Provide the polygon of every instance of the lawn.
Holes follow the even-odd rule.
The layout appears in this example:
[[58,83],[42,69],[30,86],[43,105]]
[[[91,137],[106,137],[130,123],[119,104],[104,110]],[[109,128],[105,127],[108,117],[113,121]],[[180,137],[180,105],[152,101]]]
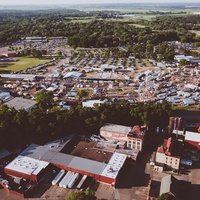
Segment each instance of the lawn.
[[50,60],[44,59],[35,58],[25,57],[20,57],[19,59],[18,57],[16,62],[12,62],[6,65],[2,66],[0,66],[0,71],[10,71],[14,72],[27,69],[28,68],[30,68],[40,64],[43,64],[49,61]]

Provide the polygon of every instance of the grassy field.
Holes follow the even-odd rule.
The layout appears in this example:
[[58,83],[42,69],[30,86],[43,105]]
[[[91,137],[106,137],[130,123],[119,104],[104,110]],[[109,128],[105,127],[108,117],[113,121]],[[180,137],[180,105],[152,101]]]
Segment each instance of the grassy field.
[[20,57],[22,58],[17,58],[17,61],[16,62],[12,62],[3,66],[0,66],[0,71],[10,71],[14,72],[27,69],[28,68],[30,68],[40,64],[43,64],[49,61],[50,60],[44,59],[34,58],[24,57]]

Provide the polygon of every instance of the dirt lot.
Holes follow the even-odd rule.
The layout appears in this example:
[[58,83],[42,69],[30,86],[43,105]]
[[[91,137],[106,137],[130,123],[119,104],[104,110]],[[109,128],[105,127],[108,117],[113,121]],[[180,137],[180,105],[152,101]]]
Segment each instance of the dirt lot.
[[21,199],[16,196],[12,195],[11,195],[3,189],[0,189],[0,200],[19,200]]

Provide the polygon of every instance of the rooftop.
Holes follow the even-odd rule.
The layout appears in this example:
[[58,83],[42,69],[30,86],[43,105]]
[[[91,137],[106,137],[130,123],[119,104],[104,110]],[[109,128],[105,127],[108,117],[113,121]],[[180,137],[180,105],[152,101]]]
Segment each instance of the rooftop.
[[36,77],[36,75],[30,74],[0,74],[0,77],[8,79],[15,79],[24,80],[28,80],[33,81]]
[[10,108],[15,108],[17,110],[23,109],[28,110],[37,104],[36,103],[36,102],[32,100],[28,99],[26,99],[17,97],[5,103],[5,105],[6,105]]
[[143,138],[144,134],[144,133],[141,128],[140,126],[133,126],[133,127],[129,133],[128,136],[130,137],[139,138]]
[[78,144],[72,152],[71,155],[77,156],[80,157],[97,161],[101,162],[108,163],[112,155],[112,153],[110,152],[105,152],[103,148],[101,149],[95,146],[98,144],[95,142],[86,142],[82,141],[78,143]]
[[126,160],[127,156],[124,154],[118,153],[114,153],[109,162],[101,174],[101,175],[106,177],[115,179],[117,176],[120,170],[123,166]]
[[77,157],[70,155],[58,152],[49,151],[49,152],[44,155],[42,159],[48,162],[51,162],[52,164],[70,168],[73,169],[74,169],[87,172],[93,174],[100,175],[103,170],[106,166],[106,164],[104,163],[91,160],[83,158]]
[[50,151],[53,152],[59,152],[66,146],[69,141],[70,143],[71,137],[67,137],[65,138],[64,138],[50,142],[43,146],[40,146],[36,144],[32,144],[27,147],[20,155],[25,156],[27,156],[35,159],[39,159],[40,160],[44,158],[42,157]]
[[194,132],[192,132],[186,131],[185,138],[185,140],[196,142],[200,143],[200,133]]
[[101,128],[100,131],[105,131],[117,133],[126,135],[131,131],[131,127],[121,125],[111,124],[107,124]]
[[29,175],[36,175],[42,170],[48,166],[50,164],[47,162],[38,160],[28,157],[20,155],[19,156],[15,158],[12,162],[8,164],[5,168],[6,169],[10,170]]

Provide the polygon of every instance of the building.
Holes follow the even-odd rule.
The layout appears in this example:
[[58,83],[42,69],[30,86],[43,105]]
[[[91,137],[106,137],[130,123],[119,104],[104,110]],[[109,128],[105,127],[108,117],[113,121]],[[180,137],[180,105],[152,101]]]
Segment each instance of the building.
[[45,37],[26,37],[25,40],[27,42],[46,42],[49,40]]
[[169,122],[169,133],[172,133],[173,130],[182,130],[183,129],[183,125],[184,125],[182,117],[170,117]]
[[105,183],[112,184],[114,186],[117,182],[118,176],[119,178],[119,173],[121,172],[124,165],[126,161],[127,157],[127,155],[119,153],[114,153],[110,160],[104,169],[101,174],[101,178],[102,182],[107,182]]
[[135,149],[141,151],[142,151],[143,143],[144,131],[142,130],[141,129],[139,126],[134,126],[130,132],[128,133],[127,138],[127,147],[131,149]]
[[98,106],[102,104],[106,103],[106,100],[87,100],[82,102],[82,106],[85,107],[93,108],[95,106],[93,105],[98,105]]
[[5,173],[9,175],[14,176],[21,178],[28,179],[34,182],[38,182],[42,176],[43,174],[44,176],[45,171],[49,165],[49,163],[44,161],[37,160],[26,156],[19,155],[18,157],[17,157],[10,163],[4,168]]
[[10,99],[12,98],[12,97],[9,92],[0,92],[0,102],[5,102]]
[[160,180],[151,180],[150,188],[149,193],[148,200],[155,200],[160,196],[164,194],[169,195],[171,200],[180,199],[180,186],[179,182],[174,176],[170,175],[166,175]]
[[131,130],[131,127],[119,125],[113,124],[107,124],[101,128],[100,131],[100,135],[104,138],[108,140],[119,141],[127,141],[127,136]]
[[124,143],[127,148],[128,149],[133,150],[142,151],[144,134],[145,134],[145,127],[135,126],[131,127],[119,125],[111,124],[107,124],[101,128],[100,131],[100,135],[107,140],[113,141],[124,142]]
[[33,81],[42,79],[43,77],[38,76],[33,74],[0,74],[0,78],[3,80],[8,81]]
[[25,111],[29,111],[35,107],[36,106],[36,102],[32,100],[21,98],[18,97],[14,98],[4,104],[10,108],[15,108],[13,109],[19,110],[24,109]]
[[9,58],[14,57],[18,56],[16,55],[18,54],[14,51],[4,51],[6,52],[2,52],[0,56]]
[[171,170],[177,171],[179,170],[181,153],[183,145],[183,143],[178,141],[173,140],[172,138],[167,138],[169,139],[164,140],[164,144],[157,149],[155,157],[155,164],[154,169],[161,172],[166,169]]
[[194,132],[186,131],[185,136],[185,143],[189,144],[196,148],[200,150],[200,133],[196,132]]
[[70,72],[67,72],[69,73],[65,74],[63,78],[66,79],[77,79],[81,77],[82,75],[82,73],[74,71]]
[[119,177],[124,168],[127,159],[127,155],[115,152],[110,159],[108,163],[100,162],[75,156],[63,153],[61,151],[68,143],[70,140],[64,141],[66,140],[58,140],[43,146],[33,144],[28,147],[15,159],[5,167],[5,173],[9,175],[15,176],[21,178],[29,179],[36,182],[45,174],[45,170],[48,170],[48,167],[52,165],[53,166],[63,170],[72,172],[77,173],[91,177],[97,181],[109,184],[116,185],[119,180]]

